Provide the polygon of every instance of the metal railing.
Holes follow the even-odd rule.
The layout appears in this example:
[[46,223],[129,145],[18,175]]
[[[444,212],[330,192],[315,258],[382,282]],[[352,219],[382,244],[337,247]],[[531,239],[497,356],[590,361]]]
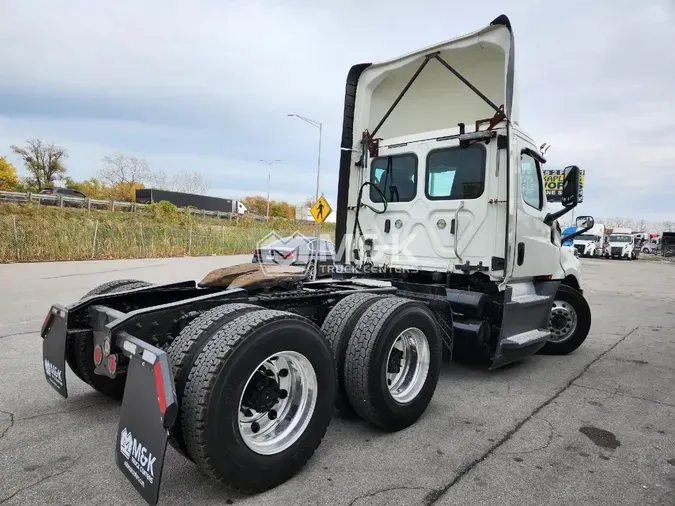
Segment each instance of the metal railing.
[[[14,203],[22,204],[34,202],[40,205],[47,205],[59,207],[76,207],[90,209],[116,211],[141,212],[148,207],[148,204],[113,200],[85,198],[72,196],[43,194],[41,193],[0,191],[0,203]],[[246,217],[258,221],[267,221],[265,216],[248,213],[244,215],[234,212],[214,211],[192,208],[178,207],[181,211],[188,212],[193,216],[212,217],[220,219],[233,219]],[[308,212],[303,215],[296,210],[295,219],[274,217],[275,220],[292,221],[299,223],[314,223]]]
[[[54,195],[38,193],[29,193],[4,191],[0,191],[0,203],[15,203],[22,204],[34,202],[40,205],[47,205],[59,207],[78,207],[82,208],[115,211],[125,211],[136,212],[144,210],[149,205],[139,203],[100,199],[85,198],[65,195]],[[193,215],[232,219],[240,215],[236,213],[230,212],[203,210],[192,208],[178,208]],[[248,216],[255,218],[264,218],[249,214]]]

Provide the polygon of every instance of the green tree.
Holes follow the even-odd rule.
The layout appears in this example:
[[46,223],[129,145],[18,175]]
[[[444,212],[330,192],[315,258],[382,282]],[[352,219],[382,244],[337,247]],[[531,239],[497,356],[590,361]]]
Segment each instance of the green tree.
[[[240,200],[246,207],[249,213],[253,215],[261,216],[265,216],[267,207],[267,201],[265,197],[259,196],[247,196]],[[272,210],[272,206],[270,202],[270,215],[273,215]]]
[[67,150],[52,143],[47,144],[39,139],[30,139],[23,148],[15,145],[10,146],[13,152],[20,156],[23,159],[24,167],[29,174],[25,181],[28,187],[32,190],[40,191],[44,188],[52,185],[55,181],[65,178],[66,170],[64,163],[68,156]]
[[17,173],[16,167],[4,156],[0,158],[0,190],[5,191],[18,191],[20,188],[20,182]]

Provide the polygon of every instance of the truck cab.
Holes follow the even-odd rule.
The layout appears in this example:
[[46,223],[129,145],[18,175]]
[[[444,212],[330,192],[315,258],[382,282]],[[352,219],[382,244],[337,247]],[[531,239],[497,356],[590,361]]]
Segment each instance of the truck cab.
[[[344,264],[360,269],[370,266],[380,269],[429,274],[479,274],[504,289],[508,283],[531,282],[535,277],[551,277],[560,263],[560,244],[553,241],[555,213],[547,202],[542,175],[545,160],[532,136],[521,126],[515,81],[513,35],[507,18],[501,16],[484,29],[390,61],[353,66],[347,86],[352,93],[353,121],[343,132],[343,140],[338,207],[348,211],[338,218],[336,238]],[[579,168],[569,167],[568,189],[577,184]],[[559,216],[577,204],[570,196]]]
[[605,258],[613,258],[633,260],[638,258],[638,251],[636,250],[635,243],[631,228],[620,228],[618,227],[613,229],[612,233],[609,237],[609,247],[605,254]]
[[576,237],[573,244],[575,249],[580,257],[599,257],[602,255],[604,239],[604,225],[600,224],[596,224],[592,229]]
[[386,279],[400,287],[423,286],[427,292],[442,294],[447,289],[468,292],[482,289],[504,305],[498,344],[492,361],[499,364],[504,347],[535,349],[548,339],[541,323],[548,318],[560,284],[580,289],[578,259],[562,251],[562,237],[557,219],[577,206],[579,198],[579,167],[566,167],[561,209],[556,210],[547,202],[542,173],[546,161],[536,141],[520,122],[513,36],[509,19],[502,15],[483,29],[382,63],[354,65],[347,78],[338,192],[336,235],[337,250],[335,272],[347,276],[368,276]]

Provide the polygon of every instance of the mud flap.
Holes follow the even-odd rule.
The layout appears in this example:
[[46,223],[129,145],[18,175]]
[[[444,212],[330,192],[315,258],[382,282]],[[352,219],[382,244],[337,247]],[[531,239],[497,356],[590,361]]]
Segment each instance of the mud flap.
[[130,360],[119,422],[116,449],[116,458],[117,466],[150,506],[158,503],[161,477],[169,433],[168,429],[174,424],[178,411],[176,400],[174,383],[168,358],[165,352],[136,338],[129,336],[122,338],[121,347]]
[[43,358],[45,378],[50,385],[61,395],[65,398],[68,397],[66,376],[65,371],[65,357],[67,330],[68,312],[63,306],[57,305],[53,305],[46,319],[41,332],[43,339]]

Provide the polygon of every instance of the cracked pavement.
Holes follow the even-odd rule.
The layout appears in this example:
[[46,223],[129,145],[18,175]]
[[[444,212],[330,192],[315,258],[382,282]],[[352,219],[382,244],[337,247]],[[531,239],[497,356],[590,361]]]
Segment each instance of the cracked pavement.
[[[509,505],[598,504],[602,505],[675,504],[675,263],[584,260],[585,289],[593,314],[591,333],[583,347],[567,357],[536,356],[496,371],[454,363],[445,365],[433,400],[424,416],[413,426],[396,434],[385,434],[361,422],[346,421],[336,415],[321,446],[304,470],[289,482],[258,496],[246,497],[218,486],[200,474],[193,465],[169,447],[163,475],[160,505],[205,504],[276,505],[280,503],[335,506],[494,504]],[[0,265],[0,279],[5,280],[0,315],[0,467],[0,505],[103,504],[112,496],[119,505],[145,504],[117,469],[113,458],[119,405],[98,395],[68,371],[70,398],[65,401],[45,383],[41,361],[41,342],[37,331],[51,303],[68,303],[100,283],[121,277],[163,282],[202,277],[211,269],[250,260],[248,256]]]

